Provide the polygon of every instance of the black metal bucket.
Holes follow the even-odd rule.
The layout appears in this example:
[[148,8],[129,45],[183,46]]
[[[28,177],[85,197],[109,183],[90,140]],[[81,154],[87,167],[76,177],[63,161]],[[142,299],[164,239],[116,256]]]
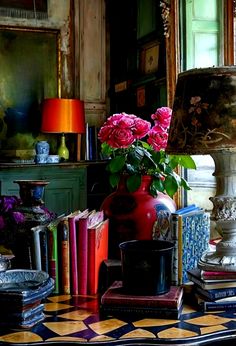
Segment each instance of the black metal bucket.
[[170,290],[171,283],[172,265],[173,252],[174,244],[171,242],[163,240],[132,240],[120,244],[122,270],[123,288],[125,294],[142,295],[158,295],[166,293]]

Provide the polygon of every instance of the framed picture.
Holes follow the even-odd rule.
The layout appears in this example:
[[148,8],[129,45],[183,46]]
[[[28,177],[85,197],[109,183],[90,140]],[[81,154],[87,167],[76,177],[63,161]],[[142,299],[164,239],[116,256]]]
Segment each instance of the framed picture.
[[60,39],[58,30],[48,30],[28,29],[7,27],[0,27],[0,45],[1,49],[0,60],[0,132],[1,156],[10,156],[18,157],[17,151],[26,153],[33,149],[35,144],[42,134],[40,133],[41,121],[41,114],[40,110],[42,99],[49,97],[56,97],[60,95],[60,72],[59,59],[60,49],[59,45]]
[[159,54],[159,44],[158,40],[153,42],[149,43],[141,47],[139,53],[139,68],[141,73],[143,74],[147,74],[157,72],[158,68]]
[[137,107],[144,107],[146,102],[145,99],[145,87],[140,87],[138,88],[137,89]]

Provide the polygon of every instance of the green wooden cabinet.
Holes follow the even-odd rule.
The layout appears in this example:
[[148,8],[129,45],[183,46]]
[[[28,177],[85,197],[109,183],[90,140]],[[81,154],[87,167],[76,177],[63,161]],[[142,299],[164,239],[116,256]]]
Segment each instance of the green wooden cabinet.
[[0,165],[0,180],[1,186],[0,191],[1,195],[19,195],[19,188],[18,184],[14,183],[14,180],[46,180],[50,183],[45,187],[44,198],[45,206],[51,211],[55,212],[59,215],[80,209],[85,209],[87,206],[87,164],[74,163],[72,164],[48,165]]

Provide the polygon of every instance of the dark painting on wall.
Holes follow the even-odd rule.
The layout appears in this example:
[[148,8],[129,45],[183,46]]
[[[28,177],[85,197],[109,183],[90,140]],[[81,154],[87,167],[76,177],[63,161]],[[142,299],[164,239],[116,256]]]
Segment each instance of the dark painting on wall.
[[54,97],[58,96],[58,54],[59,50],[58,43],[58,31],[12,29],[0,28],[0,133],[0,144],[1,154],[8,154],[11,150],[14,156],[14,150],[28,150],[34,148],[35,143],[42,134],[40,132],[41,119],[40,106],[43,99],[47,97]]

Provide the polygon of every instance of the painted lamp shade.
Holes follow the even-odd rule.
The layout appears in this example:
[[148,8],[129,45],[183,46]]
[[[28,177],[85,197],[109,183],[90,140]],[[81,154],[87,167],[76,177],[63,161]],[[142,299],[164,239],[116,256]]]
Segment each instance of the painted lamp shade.
[[225,66],[221,67],[201,68],[189,70],[179,74],[177,83],[173,108],[173,112],[168,141],[166,151],[172,153],[185,154],[204,154],[236,147],[236,66]]

